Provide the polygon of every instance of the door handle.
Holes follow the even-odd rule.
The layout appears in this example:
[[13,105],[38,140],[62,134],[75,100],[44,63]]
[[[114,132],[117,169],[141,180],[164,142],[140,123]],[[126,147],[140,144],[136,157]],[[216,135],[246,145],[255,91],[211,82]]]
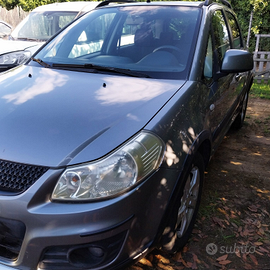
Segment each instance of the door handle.
[[241,73],[237,73],[235,76],[235,78],[238,82],[241,77],[243,75]]

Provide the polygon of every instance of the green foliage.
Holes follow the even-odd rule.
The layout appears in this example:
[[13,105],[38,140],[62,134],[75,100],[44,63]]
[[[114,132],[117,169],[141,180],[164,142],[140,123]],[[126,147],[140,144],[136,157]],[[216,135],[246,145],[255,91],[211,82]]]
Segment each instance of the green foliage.
[[260,83],[255,82],[253,83],[250,94],[254,97],[266,99],[270,99],[270,85],[269,83],[270,81],[268,81],[268,84],[262,83],[258,84]]
[[[254,51],[255,47],[256,40],[255,38],[255,34],[270,34],[270,7],[269,0],[230,0],[234,10],[238,16],[239,22],[242,29],[245,40],[247,38],[250,19],[251,13],[253,10],[253,16],[251,32],[250,47],[251,51]],[[261,50],[270,51],[270,45],[269,40],[263,40],[261,43]]]
[[[256,42],[255,35],[258,34],[270,34],[270,5],[269,0],[229,0],[234,10],[237,15],[244,39],[247,40],[251,13],[253,10],[253,16],[250,40],[249,47],[250,51],[254,51]],[[270,44],[269,39],[263,39],[260,43],[260,50],[266,51],[270,51]],[[189,1],[201,1],[199,0],[186,0]]]
[[[19,0],[19,6],[21,6],[24,11],[30,11],[39,6],[48,4],[56,2],[57,1],[51,0]],[[64,1],[59,1],[62,2]]]
[[20,0],[0,0],[0,6],[4,7],[8,10],[10,10],[14,8],[19,5]]
[[[0,0],[0,6],[4,7],[9,10],[10,10],[17,6],[21,6],[24,11],[30,11],[39,6],[57,2],[71,2],[68,0]],[[74,1],[88,1],[86,0],[71,0]],[[90,0],[93,1],[97,1],[95,0]]]

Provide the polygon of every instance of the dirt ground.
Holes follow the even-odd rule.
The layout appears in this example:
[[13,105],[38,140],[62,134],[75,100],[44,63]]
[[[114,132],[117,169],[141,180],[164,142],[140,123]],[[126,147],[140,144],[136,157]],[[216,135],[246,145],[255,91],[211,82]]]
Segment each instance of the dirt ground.
[[129,269],[134,270],[142,270],[159,269],[163,270],[200,269],[270,269],[270,101],[268,100],[250,98],[245,122],[243,128],[238,131],[230,130],[212,159],[206,171],[203,195],[198,217],[193,232],[187,245],[180,251],[173,256],[168,256],[157,249]]

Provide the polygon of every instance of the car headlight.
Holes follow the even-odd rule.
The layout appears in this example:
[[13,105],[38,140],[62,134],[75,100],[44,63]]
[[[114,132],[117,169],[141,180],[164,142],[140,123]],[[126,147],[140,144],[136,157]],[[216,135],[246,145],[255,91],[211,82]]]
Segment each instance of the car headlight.
[[151,133],[146,132],[142,132],[115,152],[104,158],[98,161],[72,167],[66,169],[60,177],[56,185],[52,194],[52,200],[71,200],[76,201],[102,199],[116,196],[121,194],[131,188],[148,175],[158,168],[162,160],[164,152],[164,143],[156,136]]
[[0,65],[10,65],[14,66],[19,65],[24,63],[31,57],[31,53],[28,51],[16,51],[18,52],[13,52],[1,55],[0,56]]

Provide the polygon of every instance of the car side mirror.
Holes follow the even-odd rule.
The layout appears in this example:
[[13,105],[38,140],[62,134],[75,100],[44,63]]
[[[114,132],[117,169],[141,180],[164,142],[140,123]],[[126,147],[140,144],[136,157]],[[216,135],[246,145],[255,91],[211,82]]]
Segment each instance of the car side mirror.
[[247,51],[238,49],[231,49],[227,51],[226,50],[225,56],[224,56],[221,68],[221,73],[227,73],[225,74],[231,73],[235,73],[249,71],[253,69],[254,62],[253,61],[253,55]]

